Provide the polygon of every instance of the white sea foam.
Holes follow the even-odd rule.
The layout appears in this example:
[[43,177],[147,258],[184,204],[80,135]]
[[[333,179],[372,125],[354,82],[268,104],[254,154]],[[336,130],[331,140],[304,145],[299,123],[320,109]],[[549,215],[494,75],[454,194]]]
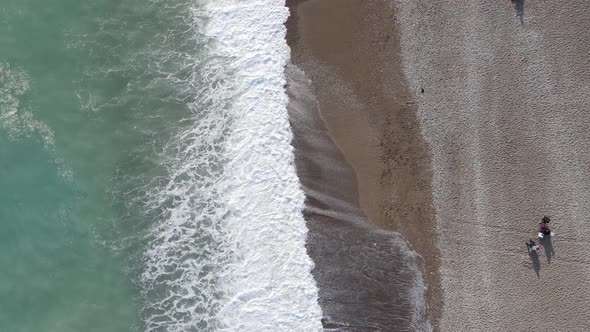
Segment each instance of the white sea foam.
[[305,250],[306,227],[302,214],[304,196],[295,172],[293,150],[290,142],[292,137],[286,107],[288,99],[284,90],[285,83],[284,68],[289,58],[289,50],[286,44],[284,23],[288,16],[288,9],[279,0],[239,1],[233,0],[221,1],[210,1],[207,8],[211,16],[207,32],[215,37],[219,51],[235,57],[232,66],[236,69],[239,94],[232,107],[235,117],[235,128],[227,142],[226,151],[229,160],[223,178],[225,192],[230,213],[224,222],[227,233],[227,244],[234,255],[232,261],[223,268],[223,286],[230,298],[219,313],[219,319],[227,331],[321,331],[321,313],[317,300],[317,289],[310,272],[313,266]]
[[146,306],[142,314],[149,331],[321,331],[321,312],[317,299],[317,288],[310,272],[314,265],[305,250],[306,228],[302,213],[304,198],[295,170],[285,91],[284,67],[289,58],[284,24],[289,12],[282,1],[274,0],[257,1],[211,0],[204,8],[194,8],[195,29],[203,33],[208,40],[206,61],[197,65],[199,88],[194,97],[195,127],[179,134],[168,144],[165,163],[170,175],[164,185],[148,189],[148,210],[158,213],[160,221],[150,234],[152,238],[145,254],[145,268],[142,278]]
[[15,138],[22,136],[30,136],[36,133],[41,137],[47,149],[51,147],[54,141],[54,135],[51,129],[46,125],[33,117],[32,111],[21,105],[21,98],[30,90],[30,80],[26,72],[18,68],[14,68],[9,65],[4,63],[0,63],[0,126],[10,137]]
[[45,150],[52,154],[60,175],[66,179],[71,180],[72,176],[72,172],[64,160],[54,155],[54,132],[49,126],[36,118],[30,105],[23,105],[22,101],[30,89],[30,78],[25,71],[19,68],[10,66],[9,64],[0,62],[0,128],[9,138],[14,140],[32,137],[38,137],[43,143]]

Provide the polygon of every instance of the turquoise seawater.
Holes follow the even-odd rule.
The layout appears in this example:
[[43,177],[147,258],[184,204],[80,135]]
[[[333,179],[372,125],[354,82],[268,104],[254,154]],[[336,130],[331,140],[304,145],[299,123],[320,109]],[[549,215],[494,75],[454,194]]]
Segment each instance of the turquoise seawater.
[[162,185],[167,173],[166,161],[171,139],[190,126],[199,115],[187,107],[196,100],[193,91],[198,91],[190,64],[198,62],[202,47],[194,27],[196,1],[102,0],[89,1],[59,0],[2,0],[0,6],[0,224],[0,331],[19,332],[48,331],[140,331],[146,329],[146,307],[156,296],[141,291],[142,258],[160,207],[146,209],[146,194]]

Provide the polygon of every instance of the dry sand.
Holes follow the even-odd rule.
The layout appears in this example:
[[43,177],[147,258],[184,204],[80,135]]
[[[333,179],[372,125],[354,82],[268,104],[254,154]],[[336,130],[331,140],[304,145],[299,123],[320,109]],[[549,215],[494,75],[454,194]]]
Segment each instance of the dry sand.
[[[442,331],[590,331],[590,257],[588,253],[590,205],[590,9],[590,1],[500,1],[478,0],[468,1],[396,0],[404,69],[413,94],[418,97],[420,124],[432,151],[434,201],[441,254],[441,281],[444,297],[444,304],[440,325]],[[557,234],[537,257],[529,257],[524,242],[535,236],[537,223],[544,214],[550,215]]]

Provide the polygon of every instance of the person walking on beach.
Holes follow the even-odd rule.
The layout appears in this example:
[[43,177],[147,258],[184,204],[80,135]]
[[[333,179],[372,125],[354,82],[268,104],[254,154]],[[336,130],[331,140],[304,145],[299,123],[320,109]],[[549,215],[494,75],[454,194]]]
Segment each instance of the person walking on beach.
[[553,232],[550,229],[548,225],[550,221],[550,219],[548,216],[544,216],[539,224],[540,225],[539,230],[539,238],[543,238],[545,236],[553,236]]

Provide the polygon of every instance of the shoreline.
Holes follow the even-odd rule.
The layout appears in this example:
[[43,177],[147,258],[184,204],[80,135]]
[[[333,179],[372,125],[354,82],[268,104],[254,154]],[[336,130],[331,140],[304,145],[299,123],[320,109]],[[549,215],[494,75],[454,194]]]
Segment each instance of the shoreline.
[[292,143],[295,149],[295,160],[298,176],[306,198],[303,213],[308,231],[306,242],[307,253],[314,263],[312,274],[317,286],[319,303],[323,313],[322,324],[326,331],[358,332],[373,331],[433,331],[425,313],[425,286],[422,274],[423,260],[398,233],[380,230],[369,222],[359,205],[356,175],[337,146],[332,141],[317,108],[318,104],[309,81],[303,72],[294,65],[289,65],[286,69],[289,100],[288,108],[291,128],[294,135]]
[[[347,202],[356,206],[371,224],[385,231],[399,232],[424,259],[424,276],[426,280],[427,317],[437,332],[442,309],[442,296],[439,274],[440,259],[437,244],[435,219],[432,206],[431,173],[429,149],[422,137],[413,100],[405,86],[399,53],[399,38],[395,33],[394,8],[383,3],[355,0],[339,1],[331,0],[286,0],[292,14],[287,22],[287,40],[292,51],[292,62],[304,71],[309,78],[319,106],[319,116],[328,137],[342,154],[340,161],[352,169],[345,177],[353,183],[345,186],[349,196]],[[327,178],[328,184],[336,185],[342,178]],[[295,143],[297,155],[306,154]]]

